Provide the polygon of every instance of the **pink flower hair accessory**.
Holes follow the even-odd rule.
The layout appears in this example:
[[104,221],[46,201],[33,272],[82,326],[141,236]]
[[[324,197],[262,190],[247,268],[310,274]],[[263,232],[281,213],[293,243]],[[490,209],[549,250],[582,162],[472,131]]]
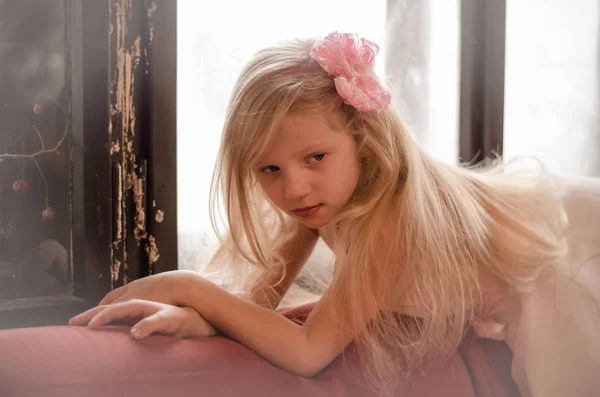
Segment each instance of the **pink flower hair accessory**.
[[373,42],[348,33],[340,33],[336,31],[330,34],[323,39],[316,42],[310,52],[311,57],[317,61],[322,68],[334,78],[336,90],[344,102],[360,111],[371,112],[377,112],[388,107],[391,102],[391,94],[384,89],[374,75],[375,57],[379,51],[379,46]]

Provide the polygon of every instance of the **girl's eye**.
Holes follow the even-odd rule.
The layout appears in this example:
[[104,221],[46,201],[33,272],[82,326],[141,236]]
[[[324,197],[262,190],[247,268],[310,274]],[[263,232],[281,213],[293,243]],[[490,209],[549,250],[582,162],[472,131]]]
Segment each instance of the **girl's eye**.
[[271,165],[267,166],[260,169],[260,172],[265,173],[271,173],[275,172],[279,170],[279,167]]
[[309,160],[309,162],[321,162],[324,158],[326,155],[323,153],[319,153],[312,155]]

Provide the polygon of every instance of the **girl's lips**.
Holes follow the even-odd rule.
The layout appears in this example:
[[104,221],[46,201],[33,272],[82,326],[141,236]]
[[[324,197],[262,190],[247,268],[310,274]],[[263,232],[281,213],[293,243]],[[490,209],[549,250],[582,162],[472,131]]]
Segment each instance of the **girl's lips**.
[[300,217],[304,218],[308,218],[314,216],[319,210],[322,205],[323,204],[319,204],[314,206],[309,207],[299,208],[292,211],[294,214]]

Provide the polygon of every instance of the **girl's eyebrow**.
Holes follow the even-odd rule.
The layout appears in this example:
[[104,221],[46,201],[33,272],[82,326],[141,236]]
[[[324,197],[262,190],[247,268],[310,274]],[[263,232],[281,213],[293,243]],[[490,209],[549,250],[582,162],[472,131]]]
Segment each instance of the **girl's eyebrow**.
[[294,154],[297,155],[302,155],[308,153],[325,149],[329,148],[331,145],[331,143],[327,141],[320,141],[322,142],[317,142],[311,143],[297,150]]
[[[314,142],[302,147],[294,152],[292,155],[292,157],[302,156],[308,154],[306,153],[311,153],[319,151],[327,150],[331,150],[332,143],[327,141],[321,141],[319,142]],[[257,162],[256,165],[257,168],[261,168],[270,165],[276,165],[277,162],[260,160],[262,161]]]

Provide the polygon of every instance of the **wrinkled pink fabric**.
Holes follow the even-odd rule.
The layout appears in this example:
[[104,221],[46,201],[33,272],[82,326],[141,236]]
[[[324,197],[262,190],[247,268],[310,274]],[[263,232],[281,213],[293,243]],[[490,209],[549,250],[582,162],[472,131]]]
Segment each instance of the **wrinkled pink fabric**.
[[[218,337],[184,340],[158,335],[139,341],[132,339],[126,326],[109,326],[95,332],[85,327],[54,326],[0,331],[0,397],[76,397],[125,396],[129,397],[200,396],[222,396],[351,397],[368,397],[378,395],[366,388],[356,357],[351,348],[344,358],[339,358],[312,380],[299,377],[275,367],[249,349],[227,338]],[[444,361],[432,365],[424,375],[402,382],[394,395],[405,397],[425,397],[434,396],[459,397],[518,397],[510,379],[510,352],[504,344],[483,343],[467,346]],[[313,306],[309,305],[284,313],[291,321],[303,322]]]

